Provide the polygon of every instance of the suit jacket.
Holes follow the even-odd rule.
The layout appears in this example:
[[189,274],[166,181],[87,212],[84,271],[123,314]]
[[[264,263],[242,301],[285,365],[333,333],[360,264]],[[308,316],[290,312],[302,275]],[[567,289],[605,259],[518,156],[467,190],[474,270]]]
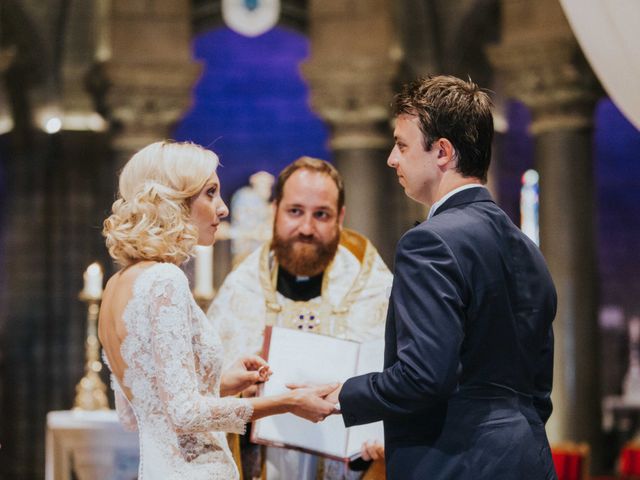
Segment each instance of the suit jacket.
[[402,237],[397,247],[394,278],[386,324],[385,362],[383,371],[355,377],[344,383],[339,399],[345,424],[349,426],[384,420],[387,477],[392,480],[429,479],[536,479],[556,478],[544,426],[551,413],[551,392],[553,361],[552,321],[556,310],[556,293],[551,277],[538,247],[523,234],[494,202],[485,188],[470,188],[454,194],[435,213],[433,217],[410,230]]

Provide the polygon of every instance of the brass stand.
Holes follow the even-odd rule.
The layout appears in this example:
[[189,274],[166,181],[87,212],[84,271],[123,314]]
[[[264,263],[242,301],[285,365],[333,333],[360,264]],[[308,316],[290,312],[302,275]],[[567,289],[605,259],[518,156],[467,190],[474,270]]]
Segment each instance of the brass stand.
[[108,410],[109,408],[106,392],[107,388],[101,379],[99,374],[102,369],[102,364],[100,360],[100,346],[97,334],[97,321],[100,308],[100,297],[91,297],[82,292],[79,298],[87,304],[87,336],[85,345],[86,353],[85,375],[76,386],[76,395],[74,405],[74,410]]

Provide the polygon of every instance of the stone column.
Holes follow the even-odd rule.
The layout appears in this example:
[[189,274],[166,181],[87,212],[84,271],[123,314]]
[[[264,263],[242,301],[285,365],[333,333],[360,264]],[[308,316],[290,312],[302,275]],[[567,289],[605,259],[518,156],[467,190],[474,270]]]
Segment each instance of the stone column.
[[102,62],[97,68],[97,83],[104,82],[105,91],[104,102],[108,114],[115,125],[113,143],[121,164],[127,160],[132,153],[151,142],[166,138],[171,128],[184,112],[189,103],[191,89],[199,72],[199,67],[191,60],[190,4],[188,0],[100,0],[104,7],[105,27],[102,32],[100,49]]
[[519,1],[503,1],[503,42],[489,52],[493,63],[505,86],[507,96],[521,100],[532,110],[532,121],[530,130],[535,139],[535,164],[540,176],[540,225],[541,247],[549,265],[558,293],[558,310],[554,324],[555,340],[555,360],[553,394],[554,412],[546,427],[551,443],[566,441],[588,442],[592,449],[594,470],[598,470],[601,443],[597,308],[597,291],[592,134],[594,108],[599,92],[595,78],[586,63],[556,1],[528,2]]
[[368,236],[389,264],[392,260],[395,244],[405,224],[403,195],[397,184],[396,177],[385,163],[393,142],[389,119],[389,108],[393,96],[392,83],[395,78],[400,54],[395,38],[392,3],[382,0],[312,0],[309,5],[311,50],[310,61],[304,65],[303,71],[311,86],[313,107],[331,127],[331,143],[336,165],[345,179],[347,213],[346,225]]

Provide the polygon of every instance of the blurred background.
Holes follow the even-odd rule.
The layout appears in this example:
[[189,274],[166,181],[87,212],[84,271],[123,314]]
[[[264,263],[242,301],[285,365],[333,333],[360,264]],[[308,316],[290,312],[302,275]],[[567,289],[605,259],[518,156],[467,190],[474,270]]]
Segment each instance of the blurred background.
[[[640,290],[640,131],[635,99],[628,96],[639,76],[637,45],[629,42],[622,27],[640,21],[639,9],[624,11],[625,1],[615,2],[618,12],[598,11],[598,31],[567,1],[547,0],[219,0],[0,0],[0,479],[40,479],[44,477],[46,416],[49,411],[70,409],[85,365],[86,305],[78,299],[87,265],[98,260],[108,276],[114,272],[101,237],[101,224],[114,200],[118,171],[136,150],[163,137],[197,142],[219,153],[222,192],[227,202],[258,170],[274,174],[302,154],[333,161],[346,179],[346,225],[368,235],[391,267],[395,244],[403,232],[426,215],[421,207],[405,198],[385,160],[393,143],[389,106],[399,85],[420,75],[445,73],[471,79],[493,92],[496,134],[489,187],[500,206],[540,242],[559,291],[559,308],[556,323],[555,411],[547,428],[552,443],[574,442],[589,445],[592,470],[601,474],[615,471],[622,446],[634,437],[640,411]],[[218,286],[230,268],[228,241],[216,245],[214,283]],[[614,65],[598,66],[601,59],[621,59]],[[583,13],[600,2],[585,2]]]

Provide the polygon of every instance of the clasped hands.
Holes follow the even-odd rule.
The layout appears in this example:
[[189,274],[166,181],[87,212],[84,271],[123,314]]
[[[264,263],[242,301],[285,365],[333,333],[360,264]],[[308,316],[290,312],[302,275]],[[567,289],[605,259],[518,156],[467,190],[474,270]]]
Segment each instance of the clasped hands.
[[[286,385],[290,392],[280,396],[280,401],[287,411],[315,423],[322,421],[329,415],[340,413],[338,402],[342,384],[337,383],[318,385],[292,383]],[[241,393],[243,397],[255,397],[258,384],[268,381],[273,373],[265,360],[258,356],[246,356],[237,361],[222,375],[220,391],[222,396]],[[363,442],[361,450],[361,457],[365,460],[378,460],[384,458],[384,447],[377,441]]]
[[[301,384],[286,384],[290,391],[283,398],[290,412],[315,423],[324,420],[327,416],[340,412],[336,407],[341,384],[337,383],[319,385]],[[222,375],[220,390],[221,396],[235,395],[241,393],[243,397],[251,397],[255,396],[258,385],[269,380],[273,372],[265,360],[258,356],[253,355],[240,358]]]

